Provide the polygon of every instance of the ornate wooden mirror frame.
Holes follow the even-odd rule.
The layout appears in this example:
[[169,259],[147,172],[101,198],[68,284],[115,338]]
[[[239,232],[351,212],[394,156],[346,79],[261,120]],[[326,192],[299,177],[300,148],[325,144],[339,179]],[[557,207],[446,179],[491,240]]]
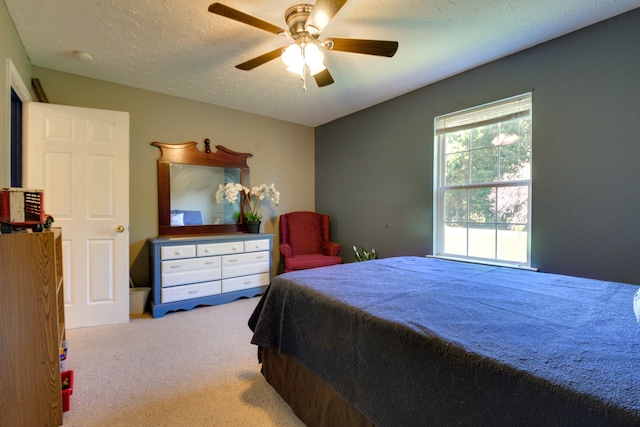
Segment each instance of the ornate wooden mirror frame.
[[[205,151],[200,151],[197,147],[197,142],[189,142],[173,144],[152,141],[151,145],[158,147],[161,151],[161,156],[157,163],[158,201],[159,236],[173,236],[247,232],[244,222],[236,223],[193,225],[171,225],[171,164],[181,164],[230,168],[239,168],[240,183],[248,187],[250,182],[250,170],[246,161],[252,154],[235,152],[220,145],[216,145],[217,152],[211,152],[209,139],[204,139]],[[245,218],[240,205],[241,213],[241,218]]]

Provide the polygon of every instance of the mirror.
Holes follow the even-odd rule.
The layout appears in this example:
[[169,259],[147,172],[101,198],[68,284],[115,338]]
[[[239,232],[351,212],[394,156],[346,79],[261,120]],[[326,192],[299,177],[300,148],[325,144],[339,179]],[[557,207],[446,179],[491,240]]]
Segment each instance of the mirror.
[[211,151],[209,139],[205,139],[205,151],[198,150],[196,141],[177,144],[170,144],[159,142],[151,143],[162,151],[158,164],[158,202],[159,236],[172,236],[202,234],[246,232],[245,223],[237,223],[235,218],[239,214],[243,217],[242,207],[238,203],[231,205],[227,202],[217,202],[215,194],[220,183],[237,182],[249,187],[249,168],[245,161],[253,155],[246,153],[237,153],[218,144],[216,153]]
[[176,226],[234,224],[236,221],[233,214],[240,209],[239,201],[233,204],[217,202],[215,195],[219,185],[229,182],[240,182],[240,168],[227,168],[177,163],[170,163],[170,224]]

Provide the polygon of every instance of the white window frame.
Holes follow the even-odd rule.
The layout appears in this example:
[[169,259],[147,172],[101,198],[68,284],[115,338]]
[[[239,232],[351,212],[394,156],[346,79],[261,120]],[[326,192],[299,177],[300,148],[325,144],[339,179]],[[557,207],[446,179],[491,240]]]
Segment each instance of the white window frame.
[[[433,246],[434,256],[444,258],[498,265],[523,268],[531,268],[531,249],[532,175],[527,179],[474,183],[470,182],[461,185],[445,186],[445,137],[447,128],[452,129],[463,127],[472,127],[475,122],[480,127],[482,122],[494,120],[511,115],[528,114],[533,118],[532,99],[532,92],[519,95],[434,118],[434,237]],[[445,252],[445,229],[444,214],[445,202],[444,198],[445,190],[457,189],[502,188],[511,186],[528,186],[527,233],[526,260],[518,261],[497,258],[499,251],[497,233],[499,226],[497,219],[495,226],[496,233],[495,242],[495,257],[491,258],[469,256],[469,221],[466,227],[466,255],[456,254],[449,254]],[[533,148],[533,141],[531,141],[531,151]],[[533,164],[530,157],[530,166]]]

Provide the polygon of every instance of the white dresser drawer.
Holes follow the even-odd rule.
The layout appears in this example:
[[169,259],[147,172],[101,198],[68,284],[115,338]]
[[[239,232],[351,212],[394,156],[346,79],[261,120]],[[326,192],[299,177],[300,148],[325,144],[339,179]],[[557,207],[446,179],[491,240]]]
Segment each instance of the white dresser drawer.
[[222,280],[222,293],[235,291],[268,285],[270,280],[269,273],[265,273],[247,276],[231,278]]
[[269,252],[257,252],[253,253],[247,253],[238,255],[222,256],[222,278],[226,278],[264,273],[269,273],[270,269],[270,261]]
[[160,254],[161,260],[177,259],[188,258],[192,258],[196,256],[196,245],[185,245],[183,246],[165,246],[160,248]]
[[212,295],[221,294],[221,283],[218,279],[218,281],[207,282],[168,288],[163,288],[161,297],[162,303],[165,303],[195,298]]
[[245,252],[268,251],[270,250],[270,243],[269,239],[264,239],[262,240],[249,240],[244,242],[244,248]]
[[210,269],[198,270],[165,274],[161,276],[161,287],[168,287],[182,285],[190,283],[195,283],[215,280],[219,280],[221,277],[221,268],[216,268],[214,269]]
[[201,258],[195,258],[175,260],[165,261],[161,261],[161,273],[162,275],[180,272],[184,272],[196,270],[219,268],[221,267],[221,257],[203,257]]
[[240,253],[244,252],[244,242],[240,241],[234,242],[213,243],[203,244],[197,244],[197,256],[199,257],[217,255],[227,254]]
[[222,264],[223,268],[226,267],[245,264],[269,262],[269,252],[251,252],[247,253],[234,255],[228,255],[222,256]]

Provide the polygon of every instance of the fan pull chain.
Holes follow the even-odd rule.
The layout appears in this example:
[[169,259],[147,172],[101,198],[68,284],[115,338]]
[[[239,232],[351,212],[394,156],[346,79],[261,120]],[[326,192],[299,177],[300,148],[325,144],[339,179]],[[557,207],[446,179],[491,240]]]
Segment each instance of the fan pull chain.
[[301,50],[302,54],[302,60],[303,58],[302,65],[302,74],[301,76],[303,84],[303,90],[306,91],[306,72],[308,67],[306,65],[306,59],[304,46]]

